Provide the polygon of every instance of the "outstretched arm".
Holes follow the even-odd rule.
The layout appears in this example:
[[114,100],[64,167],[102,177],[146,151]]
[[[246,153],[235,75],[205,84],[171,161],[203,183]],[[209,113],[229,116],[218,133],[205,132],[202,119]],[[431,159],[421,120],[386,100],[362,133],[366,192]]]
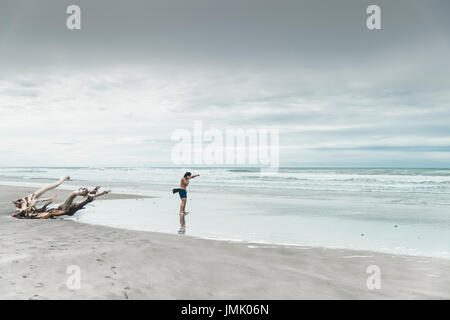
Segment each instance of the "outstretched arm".
[[199,174],[195,174],[197,175],[193,175],[188,178],[190,179],[194,179],[192,178],[198,177],[201,175]]

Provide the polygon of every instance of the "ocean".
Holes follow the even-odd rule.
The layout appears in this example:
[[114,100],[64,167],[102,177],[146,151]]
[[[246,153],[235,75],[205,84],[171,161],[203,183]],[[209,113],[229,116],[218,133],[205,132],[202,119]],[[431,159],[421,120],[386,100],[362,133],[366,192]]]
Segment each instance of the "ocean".
[[315,246],[369,250],[398,254],[422,255],[450,259],[450,169],[372,168],[280,168],[277,174],[263,174],[256,168],[162,168],[0,168],[0,184],[38,187],[67,174],[73,178],[61,187],[73,189],[83,186],[93,186],[98,184],[117,193],[128,193],[152,196],[148,199],[96,201],[71,219],[84,223],[98,224],[121,228],[170,233],[177,233],[179,198],[171,192],[172,188],[178,187],[180,178],[187,170],[200,175],[189,186],[187,210],[192,213],[186,217],[187,235],[229,241],[243,241],[251,243]]

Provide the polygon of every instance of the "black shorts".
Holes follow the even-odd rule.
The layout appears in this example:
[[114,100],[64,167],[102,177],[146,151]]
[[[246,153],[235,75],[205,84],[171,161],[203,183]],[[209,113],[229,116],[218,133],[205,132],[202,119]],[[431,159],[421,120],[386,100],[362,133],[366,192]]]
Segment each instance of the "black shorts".
[[173,193],[176,194],[174,193],[179,193],[179,195],[181,199],[186,198],[187,198],[187,192],[186,190],[177,188],[178,189],[173,189]]

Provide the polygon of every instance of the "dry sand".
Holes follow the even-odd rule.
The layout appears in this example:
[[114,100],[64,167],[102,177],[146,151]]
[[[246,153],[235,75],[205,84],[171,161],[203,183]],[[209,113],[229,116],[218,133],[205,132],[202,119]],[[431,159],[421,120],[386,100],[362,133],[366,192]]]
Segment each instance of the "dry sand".
[[[395,255],[363,251],[306,247],[266,246],[254,244],[198,239],[186,236],[124,230],[83,224],[66,220],[20,220],[9,217],[13,207],[11,201],[34,191],[28,188],[0,186],[0,298],[5,299],[436,299],[450,299],[450,260],[432,258]],[[379,266],[381,273],[381,289],[368,290],[366,283],[369,274],[365,272],[370,265]],[[79,290],[70,290],[65,283],[71,275],[66,273],[68,266],[77,265],[81,272],[81,286]],[[126,195],[108,195],[103,201],[110,199],[133,198],[138,196]],[[60,199],[64,198],[66,191],[57,191]]]

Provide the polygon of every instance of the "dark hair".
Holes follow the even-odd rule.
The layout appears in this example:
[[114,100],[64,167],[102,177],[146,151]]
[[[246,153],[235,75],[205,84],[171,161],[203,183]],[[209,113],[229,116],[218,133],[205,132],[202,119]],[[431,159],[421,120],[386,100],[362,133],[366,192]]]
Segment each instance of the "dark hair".
[[191,176],[191,172],[186,172],[184,175],[185,178]]

